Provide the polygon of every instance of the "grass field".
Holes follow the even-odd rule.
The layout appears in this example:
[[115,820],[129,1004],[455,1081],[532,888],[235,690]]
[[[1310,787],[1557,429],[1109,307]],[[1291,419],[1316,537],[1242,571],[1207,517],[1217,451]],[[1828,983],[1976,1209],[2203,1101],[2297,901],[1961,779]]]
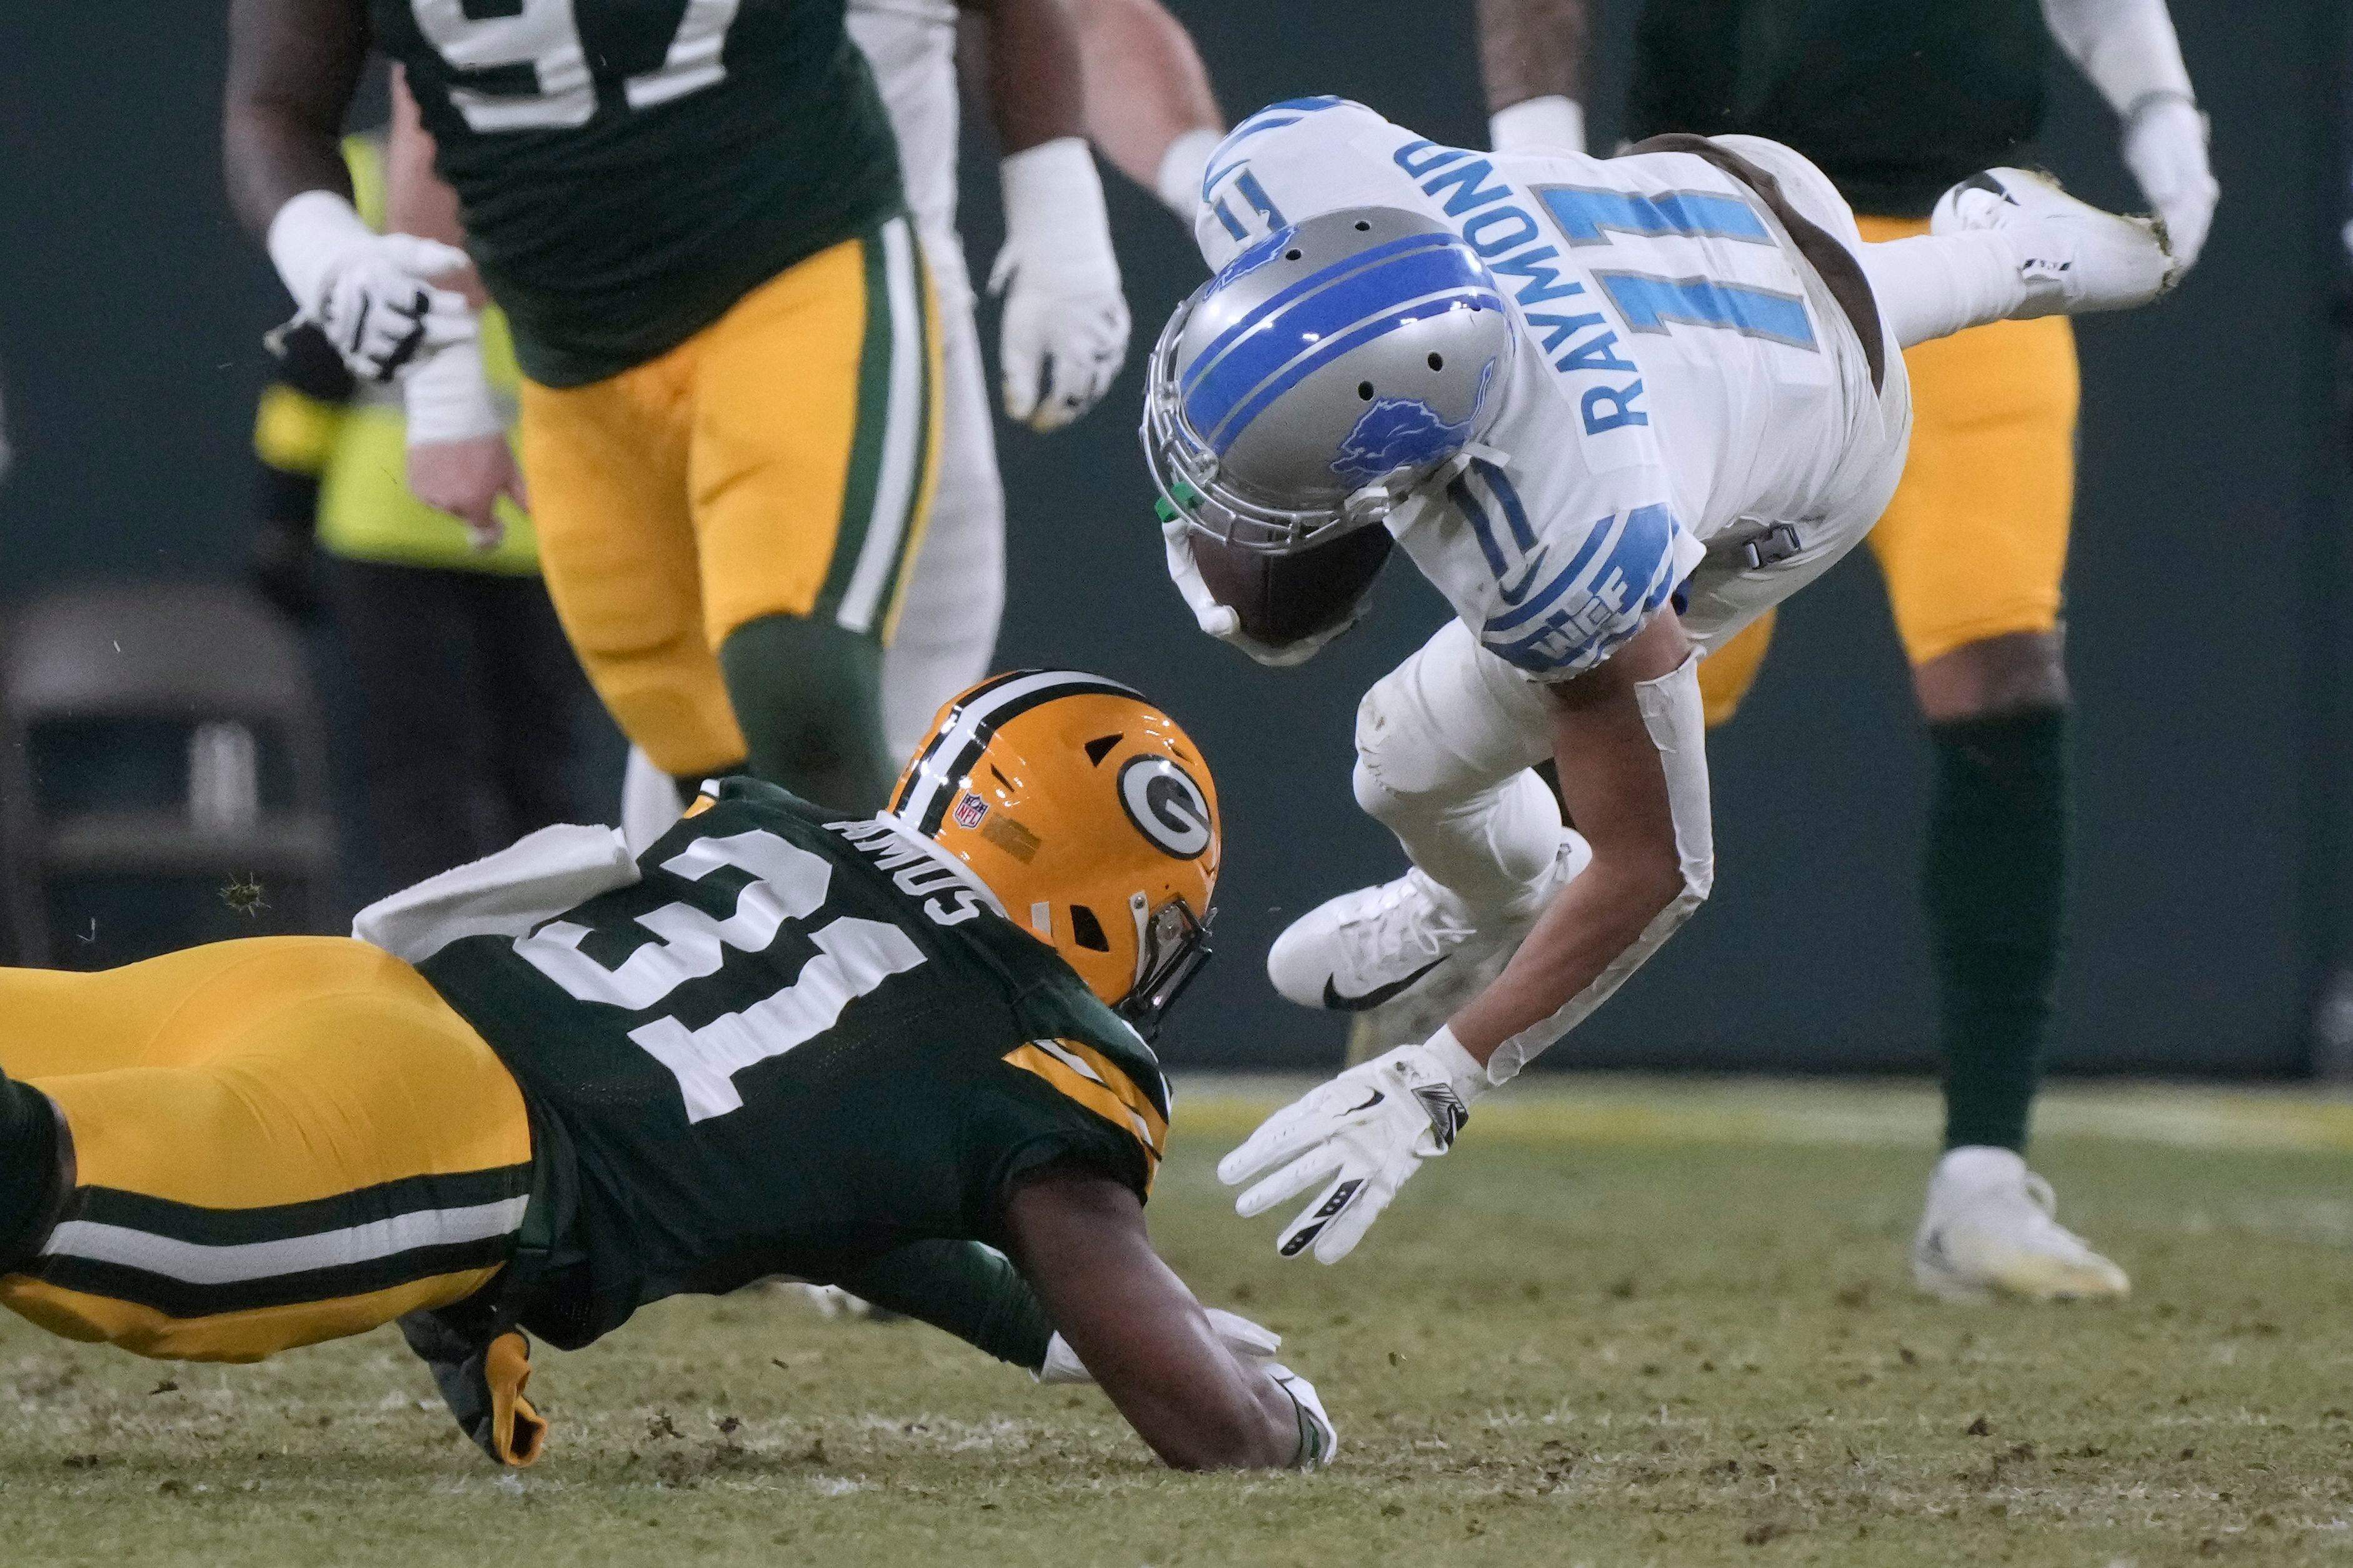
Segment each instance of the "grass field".
[[1541,1564],[2353,1563],[2353,1106],[2288,1095],[2076,1089],[2050,1097],[2037,1155],[2073,1224],[2134,1273],[2137,1295],[2115,1308],[1948,1308],[1913,1296],[1904,1255],[1930,1152],[1933,1100],[1921,1089],[1596,1082],[1530,1085],[1482,1107],[1458,1152],[1418,1179],[1357,1253],[1336,1269],[1272,1257],[1271,1223],[1234,1220],[1208,1167],[1290,1085],[1189,1084],[1153,1213],[1161,1246],[1202,1294],[1284,1331],[1293,1364],[1319,1384],[1342,1431],[1341,1464],[1317,1477],[1176,1478],[1159,1470],[1092,1390],[1044,1390],[917,1326],[828,1323],[774,1294],[667,1304],[588,1352],[542,1356],[536,1389],[557,1427],[550,1458],[526,1476],[502,1477],[456,1435],[420,1370],[389,1332],[248,1369],[146,1363],[0,1324],[0,1563],[290,1564],[804,1563],[818,1564]]

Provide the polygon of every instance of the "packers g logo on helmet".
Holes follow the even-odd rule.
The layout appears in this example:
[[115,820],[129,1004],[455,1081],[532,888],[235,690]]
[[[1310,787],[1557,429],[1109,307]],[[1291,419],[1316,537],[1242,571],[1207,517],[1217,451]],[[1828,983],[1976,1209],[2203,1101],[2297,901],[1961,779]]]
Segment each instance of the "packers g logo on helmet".
[[1074,671],[1015,671],[982,682],[944,707],[894,790],[889,815],[965,863],[998,899],[1008,917],[1055,948],[1102,1000],[1147,1035],[1208,955],[1205,933],[1222,848],[1214,781],[1198,751],[1179,726],[1124,684]]
[[1210,808],[1198,785],[1175,762],[1164,757],[1137,755],[1123,765],[1119,779],[1120,801],[1139,832],[1165,853],[1180,859],[1197,858],[1209,848],[1213,835]]

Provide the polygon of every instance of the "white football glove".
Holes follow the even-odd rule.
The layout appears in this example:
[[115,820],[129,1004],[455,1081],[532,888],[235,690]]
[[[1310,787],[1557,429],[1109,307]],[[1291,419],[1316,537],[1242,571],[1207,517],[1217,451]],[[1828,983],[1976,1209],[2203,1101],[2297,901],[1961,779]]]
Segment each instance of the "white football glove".
[[1000,163],[1008,236],[989,274],[988,292],[1003,299],[1000,345],[1002,395],[1007,415],[1041,433],[1060,429],[1082,415],[1105,395],[1125,361],[1131,323],[1110,235],[1100,179],[1085,141],[1069,136],[1008,155]]
[[2184,273],[2195,265],[2209,234],[2220,188],[2210,169],[2208,119],[2189,98],[2171,93],[2150,94],[2134,110],[2123,129],[2122,156],[2164,226],[2171,253]]
[[1447,1153],[1469,1116],[1469,1101],[1486,1088],[1486,1072],[1442,1029],[1427,1043],[1401,1047],[1344,1072],[1271,1117],[1218,1165],[1219,1181],[1233,1186],[1271,1169],[1275,1170],[1237,1198],[1236,1212],[1247,1219],[1328,1179],[1322,1192],[1281,1234],[1276,1250],[1288,1258],[1313,1246],[1317,1261],[1333,1265],[1350,1251],[1422,1162]]
[[1292,1468],[1309,1471],[1333,1463],[1338,1449],[1336,1428],[1325,1410],[1314,1385],[1281,1363],[1271,1362],[1265,1369],[1296,1406],[1301,1421],[1301,1443]]
[[[1238,1357],[1247,1360],[1264,1360],[1271,1357],[1282,1346],[1281,1335],[1237,1313],[1208,1307],[1204,1310],[1219,1342]],[[1057,1331],[1050,1338],[1041,1367],[1032,1376],[1040,1384],[1093,1384],[1093,1377],[1061,1334]]]
[[269,251],[297,305],[297,319],[316,323],[357,378],[387,383],[407,363],[449,343],[472,340],[476,319],[462,295],[431,282],[468,266],[466,253],[439,242],[403,234],[377,234],[364,222],[347,200],[331,192],[314,189],[287,201],[273,219],[268,237]]

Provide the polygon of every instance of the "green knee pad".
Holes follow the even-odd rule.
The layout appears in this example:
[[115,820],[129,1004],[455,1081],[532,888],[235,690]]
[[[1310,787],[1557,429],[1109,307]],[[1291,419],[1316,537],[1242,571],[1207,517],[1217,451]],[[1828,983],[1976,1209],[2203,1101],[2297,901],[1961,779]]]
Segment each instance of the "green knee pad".
[[881,811],[898,770],[884,738],[880,689],[882,650],[877,640],[821,619],[776,616],[747,622],[727,636],[718,653],[733,705],[746,742],[749,772],[818,804],[860,815]]

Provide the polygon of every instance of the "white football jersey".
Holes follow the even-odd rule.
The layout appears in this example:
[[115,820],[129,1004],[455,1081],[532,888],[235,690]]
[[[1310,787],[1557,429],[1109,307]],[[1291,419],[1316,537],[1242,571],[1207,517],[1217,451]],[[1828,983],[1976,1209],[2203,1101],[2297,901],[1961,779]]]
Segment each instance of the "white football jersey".
[[1415,210],[1454,228],[1493,271],[1519,333],[1498,412],[1478,447],[1440,469],[1391,513],[1390,531],[1485,647],[1531,676],[1559,679],[1588,668],[1662,609],[1702,561],[1708,542],[1737,523],[1816,519],[1885,442],[1868,363],[1854,331],[1760,197],[1707,161],[1683,153],[1598,159],[1560,152],[1487,153],[1438,145],[1352,101],[1321,97],[1273,104],[1236,127],[1208,163],[1196,238],[1212,268],[1287,226],[1324,212],[1369,205]]

